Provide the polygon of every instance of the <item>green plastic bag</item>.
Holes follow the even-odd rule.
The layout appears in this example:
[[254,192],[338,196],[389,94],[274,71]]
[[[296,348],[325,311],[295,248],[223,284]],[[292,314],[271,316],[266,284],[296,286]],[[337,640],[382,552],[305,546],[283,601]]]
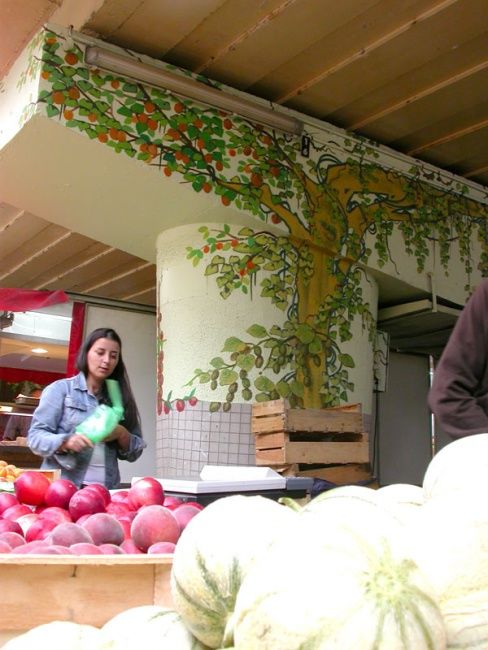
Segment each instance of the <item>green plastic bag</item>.
[[113,406],[109,406],[104,404],[98,405],[93,413],[92,413],[75,428],[75,432],[84,435],[94,443],[102,442],[113,430],[118,423],[123,419],[124,413],[122,397],[118,381],[107,379],[107,390]]

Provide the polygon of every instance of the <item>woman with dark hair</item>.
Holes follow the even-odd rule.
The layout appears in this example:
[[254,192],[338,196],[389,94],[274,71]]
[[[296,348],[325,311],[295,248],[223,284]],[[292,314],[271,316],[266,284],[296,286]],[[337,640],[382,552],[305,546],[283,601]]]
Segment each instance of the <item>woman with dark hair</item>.
[[[34,412],[28,435],[28,445],[34,453],[44,457],[42,469],[61,469],[62,476],[74,482],[78,487],[92,483],[101,483],[111,490],[120,484],[118,460],[136,461],[146,445],[142,438],[139,412],[132,391],[122,355],[122,343],[117,333],[112,328],[98,328],[89,334],[78,354],[76,365],[80,372],[73,377],[56,381],[46,387],[43,391],[39,405]],[[123,418],[101,443],[94,443],[85,435],[74,430],[101,404],[111,405],[106,383],[108,378],[117,380],[121,391],[124,410]]]

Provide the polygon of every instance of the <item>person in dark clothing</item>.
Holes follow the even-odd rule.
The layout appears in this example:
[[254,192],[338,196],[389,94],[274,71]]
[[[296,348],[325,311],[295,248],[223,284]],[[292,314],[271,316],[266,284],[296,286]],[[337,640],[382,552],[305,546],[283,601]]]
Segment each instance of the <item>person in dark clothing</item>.
[[428,404],[443,430],[453,439],[480,433],[488,433],[488,279],[481,282],[467,302],[456,323],[434,373],[433,383],[428,396]]

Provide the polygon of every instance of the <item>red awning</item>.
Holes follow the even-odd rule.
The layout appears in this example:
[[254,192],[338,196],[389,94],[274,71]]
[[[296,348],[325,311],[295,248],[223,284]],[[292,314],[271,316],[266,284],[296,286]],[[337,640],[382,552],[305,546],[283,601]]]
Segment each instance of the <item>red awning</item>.
[[69,302],[69,297],[65,292],[60,290],[56,291],[32,290],[28,290],[11,288],[0,288],[0,311],[7,311],[16,312],[27,311],[37,309],[60,303]]

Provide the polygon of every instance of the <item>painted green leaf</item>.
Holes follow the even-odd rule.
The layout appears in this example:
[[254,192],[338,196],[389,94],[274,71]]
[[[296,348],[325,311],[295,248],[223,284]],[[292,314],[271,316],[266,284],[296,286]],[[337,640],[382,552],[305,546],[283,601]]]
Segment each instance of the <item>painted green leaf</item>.
[[212,412],[216,412],[220,409],[221,405],[221,403],[219,402],[211,402],[209,406],[209,411]]
[[286,382],[285,381],[281,381],[276,384],[276,389],[280,395],[280,397],[286,398],[290,395],[291,391],[290,385]]
[[310,344],[313,340],[315,338],[315,334],[312,328],[308,325],[302,323],[297,326],[296,331],[296,336],[302,343],[306,344]]
[[210,361],[210,365],[215,368],[218,369],[225,367],[227,365],[221,357],[215,357]]
[[290,383],[290,385],[291,393],[297,396],[298,397],[303,397],[304,393],[304,388],[303,384],[295,380]]
[[266,337],[267,336],[267,332],[266,328],[258,324],[252,324],[246,331],[249,335],[255,338],[261,339]]
[[255,364],[255,360],[253,355],[247,354],[240,354],[236,361],[237,365],[244,370],[249,371],[253,369]]
[[219,272],[219,267],[211,264],[207,266],[205,270],[205,275],[208,276]]
[[308,347],[309,352],[312,354],[317,354],[321,353],[322,349],[322,344],[319,338],[315,337],[310,343]]
[[348,354],[340,354],[339,357],[340,362],[345,366],[350,368],[354,368],[355,364],[353,358]]
[[270,398],[269,394],[260,392],[262,393],[256,393],[255,400],[258,402],[264,402],[269,400]]
[[238,373],[228,368],[224,368],[221,372],[219,378],[219,384],[222,386],[226,386],[232,384],[238,380]]
[[246,344],[238,338],[234,337],[230,337],[226,339],[222,352],[242,352],[246,348]]
[[268,378],[264,376],[260,376],[253,382],[257,390],[270,392],[275,388],[275,384]]

